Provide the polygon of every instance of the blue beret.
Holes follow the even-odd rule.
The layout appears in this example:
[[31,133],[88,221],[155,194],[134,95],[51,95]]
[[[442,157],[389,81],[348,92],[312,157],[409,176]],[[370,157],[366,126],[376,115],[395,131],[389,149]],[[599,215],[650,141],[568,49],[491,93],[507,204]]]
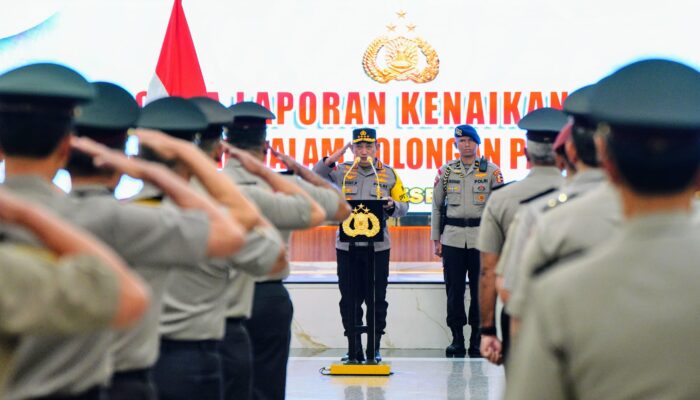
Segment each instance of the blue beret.
[[481,144],[481,140],[475,128],[469,125],[461,125],[456,127],[454,133],[454,138],[465,137],[471,137],[477,144]]

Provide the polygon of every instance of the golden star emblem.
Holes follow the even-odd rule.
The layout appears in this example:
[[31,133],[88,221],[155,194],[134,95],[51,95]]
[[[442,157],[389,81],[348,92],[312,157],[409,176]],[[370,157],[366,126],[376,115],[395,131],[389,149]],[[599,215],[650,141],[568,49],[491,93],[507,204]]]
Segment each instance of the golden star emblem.
[[406,27],[409,32],[411,32],[415,31],[415,30],[417,26],[414,24],[410,24],[406,25]]
[[390,24],[386,26],[389,31],[391,32],[395,31],[396,27],[396,25],[392,24]]
[[397,12],[396,13],[399,19],[400,18],[405,18],[405,17],[407,13],[406,11],[401,10]]

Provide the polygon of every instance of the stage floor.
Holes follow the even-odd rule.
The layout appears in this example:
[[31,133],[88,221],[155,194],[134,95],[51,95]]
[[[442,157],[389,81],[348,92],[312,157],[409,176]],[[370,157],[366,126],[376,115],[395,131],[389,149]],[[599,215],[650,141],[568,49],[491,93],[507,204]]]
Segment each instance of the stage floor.
[[345,349],[332,349],[324,351],[323,356],[295,356],[298,352],[293,351],[288,364],[287,400],[341,399],[346,400],[392,400],[396,399],[447,400],[481,400],[502,399],[505,381],[503,368],[494,366],[481,359],[449,359],[438,357],[443,351],[388,351],[384,353],[386,362],[391,363],[393,375],[386,377],[342,377],[321,375],[320,370],[337,361]]
[[[390,283],[444,283],[442,265],[440,262],[390,262],[390,273],[388,279]],[[287,278],[286,282],[293,283],[337,283],[336,262],[313,262],[295,261],[291,263],[291,275]]]

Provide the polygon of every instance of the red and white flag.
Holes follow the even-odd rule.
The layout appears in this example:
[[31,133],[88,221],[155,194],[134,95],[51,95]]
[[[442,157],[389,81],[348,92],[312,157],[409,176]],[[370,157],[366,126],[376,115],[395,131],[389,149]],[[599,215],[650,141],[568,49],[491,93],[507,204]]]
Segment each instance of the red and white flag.
[[160,98],[171,96],[178,96],[188,98],[198,96],[207,96],[207,91],[195,48],[186,18],[182,5],[182,0],[175,0],[158,61],[155,73],[150,83],[144,104],[146,104]]

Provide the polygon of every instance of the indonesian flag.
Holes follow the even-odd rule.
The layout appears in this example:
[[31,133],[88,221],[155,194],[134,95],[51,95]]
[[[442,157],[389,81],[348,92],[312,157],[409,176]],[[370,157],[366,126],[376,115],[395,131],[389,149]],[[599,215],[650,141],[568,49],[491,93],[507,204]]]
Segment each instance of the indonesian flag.
[[150,83],[144,104],[146,104],[160,98],[171,96],[178,96],[187,98],[199,96],[207,96],[207,91],[195,48],[182,5],[182,0],[175,0],[158,61],[155,73]]

